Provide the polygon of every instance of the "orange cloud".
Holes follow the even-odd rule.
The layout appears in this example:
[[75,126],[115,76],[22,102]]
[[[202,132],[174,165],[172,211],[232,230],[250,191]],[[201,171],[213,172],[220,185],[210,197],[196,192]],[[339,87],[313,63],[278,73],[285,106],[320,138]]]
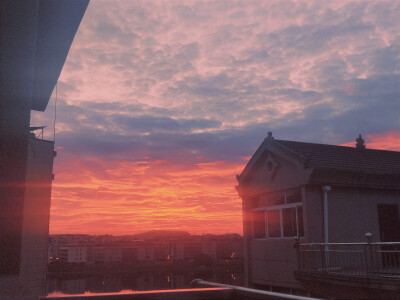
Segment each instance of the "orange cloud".
[[64,158],[57,166],[57,178],[54,183],[52,201],[50,230],[52,234],[63,233],[78,233],[101,234],[109,233],[117,235],[131,234],[148,230],[165,229],[174,230],[186,230],[192,233],[211,233],[242,232],[241,201],[234,188],[235,182],[235,175],[243,168],[243,164],[223,161],[183,165],[174,165],[166,161],[156,160],[146,160],[134,162],[122,161],[100,161],[94,165],[90,158],[79,158],[70,156]]

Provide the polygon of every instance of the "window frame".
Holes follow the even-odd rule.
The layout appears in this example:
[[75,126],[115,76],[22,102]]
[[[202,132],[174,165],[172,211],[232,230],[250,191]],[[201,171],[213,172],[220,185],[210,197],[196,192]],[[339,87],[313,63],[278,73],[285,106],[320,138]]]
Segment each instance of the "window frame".
[[[303,235],[300,236],[299,215],[299,208],[303,209],[303,199],[301,191],[301,188],[295,188],[300,190],[301,201],[299,202],[291,203],[287,204],[287,193],[295,189],[286,190],[282,191],[277,191],[278,193],[280,192],[284,194],[285,204],[283,204],[272,206],[268,206],[268,194],[264,195],[265,199],[264,206],[262,207],[252,208],[251,213],[252,211],[252,239],[257,240],[262,240],[269,239],[267,240],[280,239],[292,239],[296,236],[284,236],[283,222],[283,218],[282,213],[283,209],[291,208],[295,208],[296,227],[296,231],[297,237],[304,237],[304,229],[303,230]],[[268,218],[268,211],[275,211],[277,210],[279,211],[280,233],[280,237],[269,237]],[[255,237],[255,223],[254,212],[258,212],[260,211],[264,211],[264,215],[265,237]],[[303,227],[304,228],[304,210],[303,213]],[[262,197],[262,195],[259,196]]]

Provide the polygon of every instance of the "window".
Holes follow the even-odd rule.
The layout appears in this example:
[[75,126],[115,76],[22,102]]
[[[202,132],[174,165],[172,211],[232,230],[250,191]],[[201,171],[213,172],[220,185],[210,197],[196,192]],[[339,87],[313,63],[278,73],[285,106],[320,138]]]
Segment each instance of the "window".
[[266,203],[266,196],[265,194],[263,195],[258,195],[254,197],[251,198],[251,204],[253,208],[265,207]]
[[272,206],[281,205],[285,204],[285,196],[284,192],[274,192],[276,193],[271,193],[266,195],[267,201],[267,206]]
[[268,237],[280,237],[281,235],[280,216],[280,211],[278,210],[268,210],[267,213],[268,234]]
[[300,206],[301,207],[297,207],[298,226],[298,236],[304,236],[303,218],[303,216],[302,207]]
[[295,189],[297,190],[291,190],[286,192],[286,204],[302,202],[301,197],[301,190],[299,189]]
[[254,235],[253,233],[254,238],[265,238],[266,234],[265,227],[265,211],[261,210],[263,211],[255,211],[253,214],[253,229]]
[[297,227],[296,222],[297,224],[296,215],[296,207],[290,207],[292,208],[288,208],[282,209],[282,216],[283,236],[286,237],[292,237],[297,235]]
[[267,199],[262,207],[261,202],[260,200],[253,210],[253,238],[276,238],[287,237],[304,236],[303,217],[301,191],[300,189],[295,189],[291,190],[264,194],[253,198],[256,199]]

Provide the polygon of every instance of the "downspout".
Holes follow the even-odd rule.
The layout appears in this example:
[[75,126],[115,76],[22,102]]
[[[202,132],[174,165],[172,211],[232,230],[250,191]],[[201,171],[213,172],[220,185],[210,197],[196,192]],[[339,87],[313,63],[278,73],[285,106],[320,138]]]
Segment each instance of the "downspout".
[[323,196],[323,200],[324,218],[324,243],[329,243],[329,231],[328,212],[328,192],[331,191],[331,186],[322,186]]

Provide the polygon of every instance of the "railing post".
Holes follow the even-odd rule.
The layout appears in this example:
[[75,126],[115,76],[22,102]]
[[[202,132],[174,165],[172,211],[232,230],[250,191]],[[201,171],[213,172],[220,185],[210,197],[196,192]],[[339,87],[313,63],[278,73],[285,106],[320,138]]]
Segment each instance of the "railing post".
[[364,268],[367,275],[370,271],[369,253],[368,244],[365,244],[363,248],[364,252]]
[[324,245],[320,245],[320,249],[321,261],[322,269],[324,273],[327,271],[326,268],[326,256],[325,247]]
[[[372,238],[373,237],[372,233],[369,232],[365,234],[366,241],[367,243],[366,247],[369,258],[366,259],[369,261],[369,270],[370,276],[374,276],[374,271],[375,265],[374,267],[373,249],[373,245],[371,244]],[[368,264],[367,267],[368,269]]]
[[296,236],[295,239],[295,243],[293,247],[296,251],[297,261],[298,266],[298,270],[302,270],[302,266],[300,250],[300,240],[298,236]]

